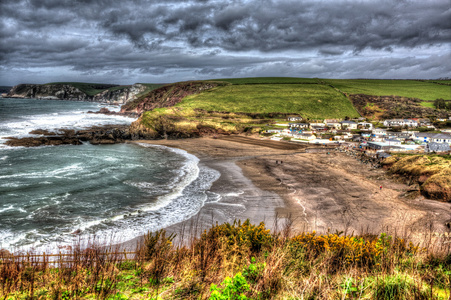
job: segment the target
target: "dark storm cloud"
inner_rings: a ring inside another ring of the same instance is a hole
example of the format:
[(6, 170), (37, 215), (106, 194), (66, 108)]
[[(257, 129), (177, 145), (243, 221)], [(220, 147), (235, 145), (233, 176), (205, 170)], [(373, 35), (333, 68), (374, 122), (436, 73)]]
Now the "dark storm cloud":
[(391, 1), (269, 1), (254, 0), (256, 1), (236, 1), (226, 5), (221, 2), (208, 3), (184, 2), (182, 7), (174, 8), (174, 4), (157, 4), (145, 9), (135, 10), (125, 14), (120, 10), (110, 10), (102, 14), (103, 21), (99, 25), (113, 34), (128, 36), (132, 41), (142, 41), (147, 36), (151, 39), (161, 39), (176, 38), (187, 42), (194, 47), (219, 47), (226, 50), (237, 51), (257, 50), (264, 51), (298, 50), (337, 45), (345, 46), (357, 53), (367, 48), (383, 49), (393, 45), (409, 47), (413, 47), (440, 42), (448, 42), (451, 38), (450, 24), (451, 12), (446, 1), (409, 2)]
[[(415, 1), (380, 1), (338, 0), (334, 1), (252, 0), (219, 1), (197, 0), (146, 1), (140, 0), (2, 0), (0, 4), (0, 58), (3, 71), (10, 72), (32, 68), (55, 68), (94, 76), (98, 74), (123, 76), (169, 74), (176, 80), (201, 76), (261, 76), (265, 75), (300, 76), (358, 77), (357, 69), (368, 77), (372, 77), (409, 76), (447, 76), (450, 68), (447, 53), (451, 39), (451, 7), (447, 0)], [(394, 75), (387, 75), (392, 70)], [(418, 57), (413, 53), (421, 53)]]

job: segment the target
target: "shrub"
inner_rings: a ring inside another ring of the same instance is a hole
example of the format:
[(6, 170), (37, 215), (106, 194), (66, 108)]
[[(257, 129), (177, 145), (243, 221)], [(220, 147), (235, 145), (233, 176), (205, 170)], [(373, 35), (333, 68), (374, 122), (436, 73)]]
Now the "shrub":
[(227, 277), (224, 280), (221, 284), (223, 288), (220, 288), (212, 283), (210, 290), (213, 292), (208, 300), (244, 300), (248, 299), (244, 293), (250, 289), (250, 287), (246, 280), (241, 273), (237, 273), (233, 278)]

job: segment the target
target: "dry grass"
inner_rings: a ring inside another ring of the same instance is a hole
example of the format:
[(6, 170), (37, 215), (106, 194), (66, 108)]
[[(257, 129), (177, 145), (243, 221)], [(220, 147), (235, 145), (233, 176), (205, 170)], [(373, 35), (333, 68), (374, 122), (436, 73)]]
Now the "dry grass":
[(451, 258), (450, 245), (433, 254), (429, 253), (399, 237), (385, 235), (345, 236), (338, 232), (319, 235), (313, 232), (291, 235), (288, 225), (280, 232), (269, 232), (263, 223), (254, 226), (247, 221), (217, 225), (203, 232), (199, 237), (183, 238), (180, 244), (174, 243), (174, 235), (168, 235), (163, 231), (147, 234), (139, 252), (138, 259), (126, 262), (101, 260), (105, 248), (98, 247), (76, 252), (78, 259), (70, 265), (61, 264), (56, 267), (36, 263), (25, 264), (8, 262), (9, 258), (4, 257), (0, 269), (0, 295), (2, 299), (449, 299), (451, 283)]
[(451, 201), (451, 159), (445, 155), (418, 155), (396, 156), (397, 155), (390, 157), (383, 163), (389, 167), (389, 171), (393, 174), (401, 175), (402, 176), (410, 181), (416, 181), (418, 182), (423, 193), (428, 197), (447, 202)]

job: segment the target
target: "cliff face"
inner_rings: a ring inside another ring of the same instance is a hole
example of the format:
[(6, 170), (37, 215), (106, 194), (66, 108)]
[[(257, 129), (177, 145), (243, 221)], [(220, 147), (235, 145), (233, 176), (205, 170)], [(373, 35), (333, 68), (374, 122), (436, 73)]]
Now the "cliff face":
[(115, 89), (106, 89), (94, 95), (90, 95), (76, 87), (69, 84), (47, 84), (43, 85), (33, 84), (19, 84), (21, 85), (14, 86), (7, 95), (7, 97), (18, 98), (34, 98), (60, 100), (84, 101), (97, 102), (105, 102), (117, 104), (123, 104), (129, 101), (135, 100), (137, 95), (145, 91), (147, 86), (140, 84), (135, 84), (131, 86), (123, 87), (124, 88), (119, 87)]
[(145, 95), (140, 97), (133, 101), (129, 101), (126, 105), (122, 106), (121, 112), (134, 112), (140, 114), (146, 111), (152, 110), (156, 108), (171, 107), (178, 103), (187, 96), (199, 93), (202, 91), (223, 85), (227, 85), (229, 84), (224, 82), (204, 81), (193, 81), (189, 82), (182, 82), (163, 86), (152, 91)]

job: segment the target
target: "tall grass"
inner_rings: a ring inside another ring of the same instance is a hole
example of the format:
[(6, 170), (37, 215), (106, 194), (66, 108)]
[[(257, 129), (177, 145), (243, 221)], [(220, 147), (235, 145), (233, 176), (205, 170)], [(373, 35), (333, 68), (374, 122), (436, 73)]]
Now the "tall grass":
[(98, 247), (74, 251), (78, 258), (71, 264), (60, 263), (57, 267), (48, 264), (11, 262), (11, 257), (4, 255), (0, 267), (0, 295), (2, 299), (247, 299), (449, 299), (451, 284), (451, 254), (449, 245), (432, 252), (428, 252), (402, 238), (385, 234), (356, 236), (330, 232), (325, 234), (310, 233), (292, 234), (288, 225), (281, 230), (270, 232), (263, 223), (255, 226), (248, 221), (218, 224), (198, 235), (187, 234), (183, 230), (177, 243), (173, 234), (169, 235), (163, 230), (145, 235), (135, 260), (122, 262), (119, 257), (111, 260), (102, 260), (106, 248)]

